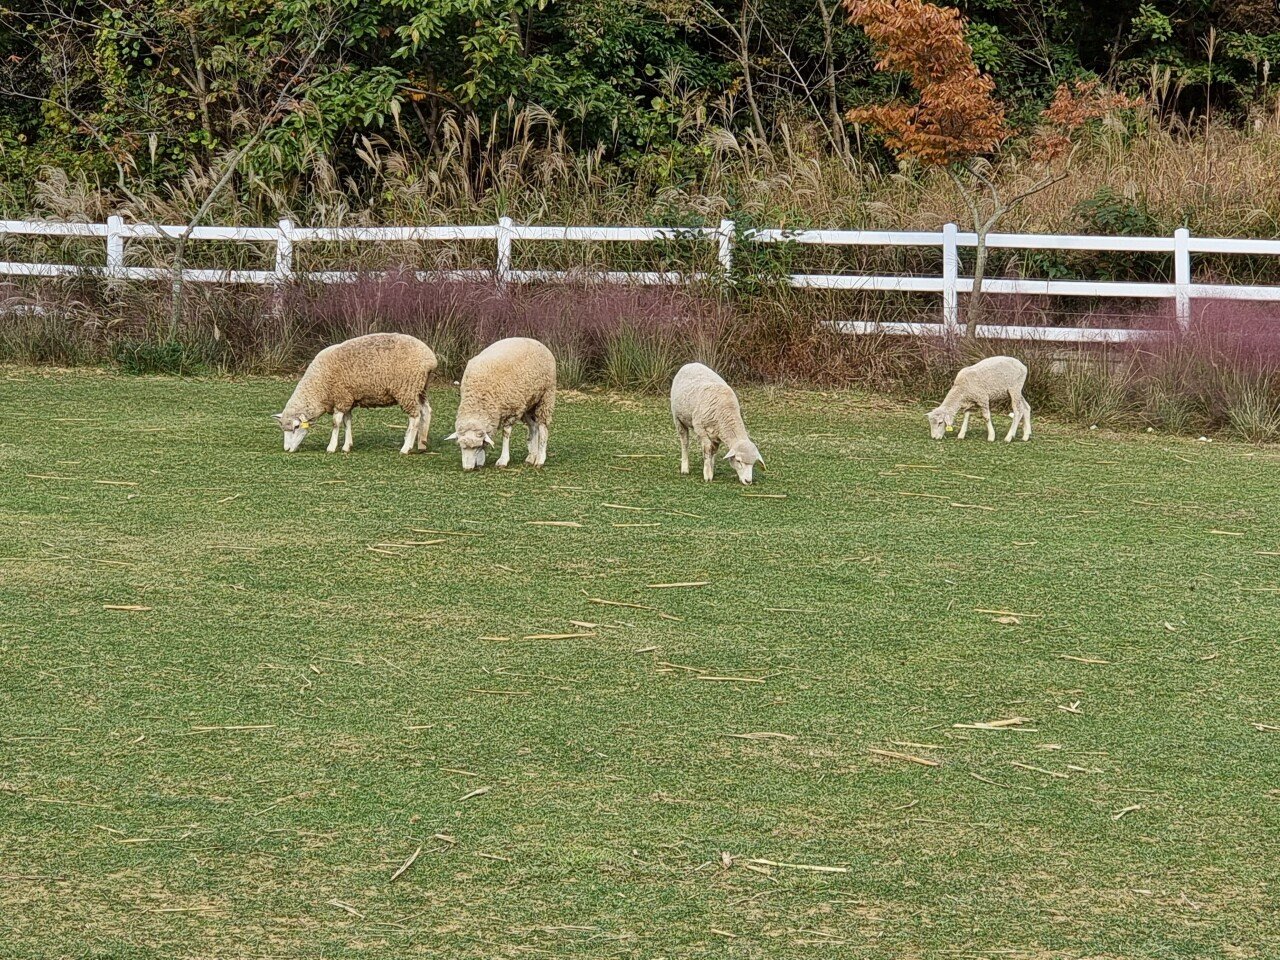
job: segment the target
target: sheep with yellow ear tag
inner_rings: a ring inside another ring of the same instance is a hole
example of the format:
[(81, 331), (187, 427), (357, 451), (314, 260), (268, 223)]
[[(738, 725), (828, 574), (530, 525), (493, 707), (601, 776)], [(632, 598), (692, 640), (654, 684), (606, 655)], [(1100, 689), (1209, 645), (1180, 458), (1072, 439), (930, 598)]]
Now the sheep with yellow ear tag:
[(352, 449), (351, 411), (356, 407), (382, 407), (399, 405), (410, 418), (401, 453), (426, 447), (431, 415), (427, 394), (429, 380), (437, 365), (435, 354), (425, 343), (413, 337), (399, 334), (373, 334), (354, 338), (321, 350), (308, 367), (282, 412), (272, 416), (284, 432), (284, 451), (293, 453), (300, 447), (315, 418), (327, 414), (332, 414), (333, 424), (328, 452), (336, 452), (340, 430), (345, 425), (344, 453)]

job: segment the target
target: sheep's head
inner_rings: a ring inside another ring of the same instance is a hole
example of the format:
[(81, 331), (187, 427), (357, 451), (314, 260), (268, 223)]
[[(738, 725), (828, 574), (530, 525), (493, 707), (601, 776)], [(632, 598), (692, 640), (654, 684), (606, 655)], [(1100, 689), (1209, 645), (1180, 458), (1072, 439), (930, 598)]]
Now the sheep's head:
[(469, 428), (456, 431), (445, 440), (456, 440), (460, 448), (462, 457), (462, 465), (465, 472), (484, 467), (486, 456), (486, 447), (492, 447), (494, 442), (488, 432), (480, 428)]
[(732, 464), (739, 479), (744, 484), (751, 484), (753, 479), (753, 466), (758, 463), (762, 468), (764, 464), (763, 459), (754, 443), (748, 439), (736, 443), (730, 447), (724, 458)]
[(294, 452), (299, 448), (311, 426), (311, 418), (307, 416), (287, 416), (284, 412), (271, 415), (283, 431), (283, 445), (285, 452)]
[(954, 428), (955, 415), (940, 406), (927, 413), (931, 439), (940, 440)]

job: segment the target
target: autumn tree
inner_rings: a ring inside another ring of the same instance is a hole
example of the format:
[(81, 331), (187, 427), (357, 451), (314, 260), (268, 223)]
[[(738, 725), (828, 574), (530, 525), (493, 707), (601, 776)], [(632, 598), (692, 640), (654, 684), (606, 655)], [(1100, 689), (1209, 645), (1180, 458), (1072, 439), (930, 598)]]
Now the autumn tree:
[[(852, 22), (864, 29), (878, 51), (877, 70), (905, 73), (918, 95), (914, 101), (899, 100), (850, 110), (848, 120), (870, 126), (882, 135), (887, 146), (899, 156), (948, 173), (969, 208), (977, 240), (972, 293), (968, 304), (966, 332), (972, 338), (984, 312), (983, 284), (988, 254), (987, 237), (1002, 218), (1024, 201), (1066, 178), (1075, 146), (1074, 136), (1087, 122), (1134, 103), (1122, 95), (1104, 93), (1096, 80), (1058, 86), (1053, 100), (1030, 130), (1020, 131), (1010, 125), (1005, 107), (995, 94), (995, 83), (980, 71), (965, 35), (965, 22), (956, 8), (943, 8), (925, 0), (843, 0)], [(1030, 169), (1010, 194), (998, 183), (990, 162), (1018, 134), (1028, 134)]]

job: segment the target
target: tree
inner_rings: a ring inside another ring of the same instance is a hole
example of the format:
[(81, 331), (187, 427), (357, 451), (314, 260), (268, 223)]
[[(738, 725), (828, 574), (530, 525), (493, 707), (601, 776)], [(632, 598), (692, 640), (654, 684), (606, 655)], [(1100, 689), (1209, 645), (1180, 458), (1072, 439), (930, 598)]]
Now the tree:
[[(863, 28), (880, 52), (877, 70), (906, 73), (919, 97), (913, 102), (897, 99), (883, 104), (856, 108), (847, 113), (851, 122), (868, 124), (880, 132), (887, 146), (899, 156), (945, 171), (955, 184), (970, 211), (977, 240), (972, 293), (968, 303), (966, 333), (972, 338), (985, 310), (983, 286), (988, 253), (987, 238), (998, 222), (1019, 204), (1067, 177), (1075, 144), (1072, 136), (1089, 121), (1135, 103), (1122, 95), (1104, 93), (1096, 80), (1059, 85), (1052, 101), (1029, 130), (1019, 131), (1010, 125), (1005, 106), (995, 95), (995, 83), (979, 70), (965, 32), (965, 22), (957, 9), (940, 7), (925, 0), (843, 0), (852, 22)], [(1031, 173), (1012, 194), (1005, 194), (990, 174), (990, 160), (1019, 132), (1030, 134)]]
[[(12, 71), (0, 72), (0, 96), (37, 104), (49, 115), (60, 117), (65, 128), (90, 141), (114, 168), (119, 197), (130, 202), (132, 216), (147, 223), (146, 179), (139, 172), (146, 154), (155, 167), (160, 127), (181, 117), (200, 126), (187, 140), (210, 154), (197, 175), (186, 178), (189, 198), (197, 207), (173, 242), (169, 339), (175, 339), (184, 307), (186, 249), (193, 231), (230, 188), (245, 159), (264, 137), (304, 107), (308, 84), (314, 83), (313, 70), (317, 56), (336, 31), (336, 21), (317, 18), (307, 25), (306, 43), (279, 44), (261, 57), (262, 94), (271, 98), (251, 109), (241, 108), (231, 123), (242, 133), (239, 143), (215, 154), (210, 112), (211, 90), (190, 10), (173, 9), (147, 24), (155, 29), (151, 35), (115, 24), (110, 28), (90, 30), (71, 1), (43, 0), (41, 8), (41, 66), (47, 73), (47, 85), (31, 93), (11, 83)], [(149, 72), (162, 74), (162, 82), (145, 85), (134, 82), (136, 73), (127, 62), (133, 57)], [(162, 26), (168, 31), (165, 35), (189, 61), (165, 60), (168, 45), (160, 40)], [(144, 118), (148, 126), (139, 131), (119, 122), (121, 117)], [(77, 101), (89, 87), (102, 92), (100, 98), (88, 98), (88, 107)], [(174, 86), (185, 72), (187, 90)]]

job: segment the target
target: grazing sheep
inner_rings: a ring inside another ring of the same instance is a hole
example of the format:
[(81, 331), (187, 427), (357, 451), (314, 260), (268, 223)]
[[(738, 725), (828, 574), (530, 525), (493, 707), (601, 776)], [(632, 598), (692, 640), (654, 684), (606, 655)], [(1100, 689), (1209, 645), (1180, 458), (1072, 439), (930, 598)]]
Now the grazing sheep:
[(690, 363), (682, 367), (674, 377), (671, 389), (671, 412), (677, 428), (681, 447), (681, 474), (689, 473), (689, 433), (691, 429), (701, 442), (703, 454), (703, 474), (705, 482), (713, 479), (716, 453), (721, 444), (728, 446), (724, 459), (730, 461), (743, 485), (752, 483), (753, 466), (758, 462), (763, 468), (764, 462), (756, 446), (750, 439), (743, 421), (738, 399), (732, 388), (717, 373), (701, 363)]
[(282, 412), (273, 416), (283, 430), (285, 452), (294, 452), (299, 448), (313, 420), (324, 414), (332, 414), (334, 424), (327, 451), (336, 452), (340, 427), (345, 423), (344, 453), (352, 449), (351, 411), (357, 406), (372, 408), (398, 405), (410, 418), (401, 453), (409, 454), (416, 439), (418, 449), (426, 449), (431, 416), (427, 393), (430, 376), (437, 366), (437, 357), (427, 345), (414, 337), (400, 334), (380, 333), (357, 337), (321, 350), (309, 365)]
[(1016, 358), (996, 355), (959, 370), (952, 387), (941, 404), (927, 414), (932, 439), (938, 440), (953, 429), (955, 417), (960, 411), (964, 411), (964, 419), (956, 439), (964, 439), (969, 422), (970, 407), (977, 405), (983, 413), (986, 423), (989, 443), (995, 441), (995, 431), (991, 421), (990, 402), (1008, 395), (1012, 406), (1012, 423), (1004, 442), (1010, 442), (1015, 436), (1020, 422), (1023, 429), (1022, 440), (1029, 440), (1031, 431), (1031, 409), (1021, 392), (1027, 376), (1027, 367)]
[(492, 435), (501, 429), (503, 434), (502, 451), (496, 466), (505, 467), (510, 459), (510, 435), (515, 421), (523, 419), (529, 430), (528, 454), (525, 463), (539, 468), (546, 462), (549, 428), (554, 410), (556, 391), (556, 362), (548, 348), (535, 339), (517, 337), (504, 339), (491, 344), (468, 362), (462, 377), (454, 433), (445, 439), (457, 441), (461, 449), (463, 469), (468, 471), (485, 466), (485, 447), (494, 445)]

